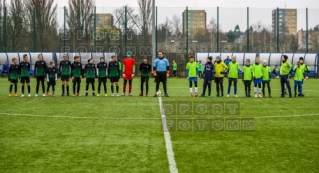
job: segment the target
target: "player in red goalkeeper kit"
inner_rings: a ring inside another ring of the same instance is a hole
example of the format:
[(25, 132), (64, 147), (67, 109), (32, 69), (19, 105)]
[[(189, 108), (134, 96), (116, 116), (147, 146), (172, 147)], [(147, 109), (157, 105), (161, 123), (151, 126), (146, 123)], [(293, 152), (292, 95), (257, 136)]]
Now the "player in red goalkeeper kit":
[(124, 82), (123, 88), (123, 92), (122, 96), (125, 96), (126, 90), (127, 81), (129, 81), (129, 96), (132, 96), (131, 92), (132, 90), (132, 80), (134, 76), (135, 72), (135, 60), (130, 56), (132, 56), (132, 52), (130, 51), (127, 52), (127, 56), (123, 61), (123, 68), (122, 70)]

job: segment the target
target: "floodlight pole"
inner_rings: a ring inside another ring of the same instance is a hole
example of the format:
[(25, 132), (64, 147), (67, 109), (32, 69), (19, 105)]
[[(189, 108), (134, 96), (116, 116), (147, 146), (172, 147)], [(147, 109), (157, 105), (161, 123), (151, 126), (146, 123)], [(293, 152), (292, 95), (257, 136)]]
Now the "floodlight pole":
[(157, 33), (156, 28), (156, 15), (155, 0), (152, 0), (152, 65), (154, 61), (155, 61), (157, 53), (156, 46), (156, 31)]

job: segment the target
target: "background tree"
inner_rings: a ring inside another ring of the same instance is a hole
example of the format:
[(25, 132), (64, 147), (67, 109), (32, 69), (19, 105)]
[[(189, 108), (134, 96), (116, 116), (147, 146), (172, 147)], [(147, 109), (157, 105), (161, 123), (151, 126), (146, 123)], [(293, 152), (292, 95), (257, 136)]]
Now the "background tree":
[(319, 26), (318, 24), (315, 28), (314, 26), (314, 29), (309, 31), (309, 36), (311, 39), (308, 44), (311, 44), (310, 48), (311, 46), (311, 49), (309, 50), (315, 52), (319, 50)]
[(165, 22), (161, 24), (158, 25), (157, 30), (157, 36), (158, 38), (157, 42), (160, 42), (165, 44), (161, 44), (157, 45), (159, 46), (158, 48), (159, 50), (163, 50), (165, 53), (167, 49), (168, 38), (172, 35), (171, 31), (172, 29), (170, 23), (170, 21), (167, 17), (165, 21)]
[(182, 32), (181, 31), (182, 26), (181, 19), (180, 17), (175, 14), (170, 22), (171, 27), (170, 28), (172, 29), (172, 33), (175, 37), (175, 42), (177, 42), (178, 43), (181, 39)]
[(8, 50), (11, 51), (25, 51), (31, 49), (30, 45), (30, 32), (28, 32), (28, 29), (26, 24), (28, 23), (26, 16), (27, 16), (27, 13), (25, 5), (21, 0), (11, 0), (8, 11), (7, 20), (7, 40)]
[[(34, 32), (34, 28), (36, 32), (36, 46), (37, 50), (46, 51), (51, 51), (56, 50), (57, 46), (57, 42), (54, 40), (57, 40), (57, 30), (58, 26), (57, 19), (57, 5), (54, 0), (24, 0), (27, 10), (27, 15), (29, 23), (29, 30), (31, 30), (33, 34)], [(34, 22), (36, 23), (36, 27), (33, 26)]]
[[(94, 11), (95, 1), (93, 0), (69, 0), (69, 8), (67, 14), (67, 25), (70, 30), (75, 33), (75, 36), (71, 36), (78, 38), (77, 36), (78, 36), (82, 33), (82, 37), (81, 39), (77, 39), (76, 44), (77, 42), (77, 46), (83, 46), (87, 48), (89, 51), (91, 48), (91, 39), (92, 33), (95, 29), (94, 27), (93, 29), (94, 17)], [(76, 38), (72, 38), (73, 40)]]
[[(125, 6), (123, 6), (115, 10), (114, 15), (115, 21), (117, 21), (117, 25), (115, 26), (123, 31), (124, 31), (125, 27), (125, 21), (126, 23), (127, 29), (134, 30), (136, 31), (134, 32), (138, 32), (137, 25), (138, 23), (135, 22), (139, 22), (135, 20), (139, 18), (139, 17), (135, 12), (134, 8), (127, 6), (126, 9), (126, 14), (125, 11)], [(126, 15), (126, 22), (125, 19), (125, 13)]]
[(151, 0), (138, 0), (139, 8), (139, 13), (140, 17), (139, 17), (141, 21), (142, 25), (142, 33), (143, 35), (147, 35), (150, 34), (150, 30), (152, 21), (151, 19), (152, 15), (151, 16), (152, 11), (152, 7)]
[(4, 50), (3, 49), (3, 38), (4, 40), (3, 36), (3, 32), (5, 28), (4, 29), (3, 23), (4, 25), (3, 21), (4, 23), (3, 19), (3, 15), (5, 6), (5, 0), (2, 1), (0, 0), (0, 51)]
[(209, 35), (210, 42), (211, 48), (210, 46), (210, 51), (215, 51), (216, 45), (216, 40), (217, 26), (215, 18), (212, 17), (210, 21), (209, 20), (209, 25), (207, 27), (207, 33), (208, 31), (207, 35)]
[(235, 40), (235, 35), (233, 31), (231, 29), (227, 34), (227, 41), (231, 43), (233, 43)]

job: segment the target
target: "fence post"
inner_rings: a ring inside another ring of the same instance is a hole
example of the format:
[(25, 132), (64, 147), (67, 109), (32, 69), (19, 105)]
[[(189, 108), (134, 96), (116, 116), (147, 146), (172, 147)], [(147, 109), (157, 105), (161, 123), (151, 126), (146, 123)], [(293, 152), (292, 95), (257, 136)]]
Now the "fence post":
[(4, 11), (3, 24), (3, 34), (4, 48), (4, 52), (8, 51), (7, 50), (7, 25), (6, 27), (7, 21), (6, 23), (7, 17), (7, 7), (4, 7)]
[(250, 41), (249, 37), (250, 33), (249, 22), (249, 7), (247, 7), (247, 46), (246, 51), (249, 52), (250, 52), (250, 42), (248, 41)]
[(188, 26), (188, 5), (186, 8), (186, 56), (188, 57), (189, 50), (188, 49), (188, 33), (189, 35)]
[(308, 8), (306, 8), (306, 52), (307, 54), (309, 50), (308, 43), (309, 45), (308, 38), (308, 33), (309, 35), (308, 26)]
[(276, 15), (276, 46), (277, 50), (275, 51), (279, 52), (280, 48), (279, 47), (279, 9), (277, 6)]
[(63, 43), (63, 49), (64, 47), (63, 51), (65, 52), (66, 41), (65, 37), (66, 39), (66, 6), (64, 6), (64, 33), (63, 38), (64, 36)]
[(96, 26), (97, 19), (96, 8), (96, 6), (94, 6), (94, 31), (93, 29), (94, 35), (94, 50), (96, 46), (96, 28), (97, 24)]
[[(158, 32), (157, 28), (157, 24), (158, 20), (157, 16), (158, 12), (157, 7), (156, 5), (156, 9), (155, 13), (156, 11), (155, 15), (156, 13), (155, 18), (155, 53), (156, 51), (155, 56), (157, 56), (157, 54), (156, 54), (158, 50), (158, 42), (157, 41), (158, 39), (157, 30)], [(155, 60), (155, 57), (154, 58)]]
[(217, 37), (216, 39), (216, 43), (217, 49), (216, 47), (216, 52), (219, 52), (219, 7), (217, 7), (217, 30), (216, 34), (217, 32), (216, 37)]
[(127, 30), (127, 6), (125, 6), (125, 15), (124, 20), (125, 18), (124, 25), (125, 25), (124, 28), (124, 55), (126, 55), (126, 53), (125, 49), (127, 45), (127, 33), (128, 35)]
[(34, 27), (33, 32), (33, 40), (34, 46), (33, 50), (35, 53), (36, 49), (36, 7), (34, 7), (34, 17), (33, 21), (34, 19), (33, 24), (33, 29)]

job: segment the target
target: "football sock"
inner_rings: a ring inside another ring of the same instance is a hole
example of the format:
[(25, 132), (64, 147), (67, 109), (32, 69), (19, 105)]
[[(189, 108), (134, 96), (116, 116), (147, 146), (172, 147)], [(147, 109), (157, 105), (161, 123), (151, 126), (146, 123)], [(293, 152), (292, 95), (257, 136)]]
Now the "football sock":
[(44, 94), (45, 91), (44, 80), (42, 80), (42, 90)]
[(77, 92), (79, 95), (80, 89), (80, 83), (77, 83)]
[(98, 85), (98, 93), (100, 93), (101, 82), (99, 82)]
[(225, 95), (224, 94), (224, 92), (223, 83), (220, 83), (221, 91), (221, 96)]
[(65, 92), (65, 85), (62, 85), (62, 94), (66, 93)]
[(106, 82), (103, 82), (104, 88), (104, 92), (107, 93), (107, 91)]
[(69, 85), (66, 86), (67, 92), (69, 95)]
[(126, 89), (126, 85), (124, 85), (123, 88), (123, 92), (125, 95)]

